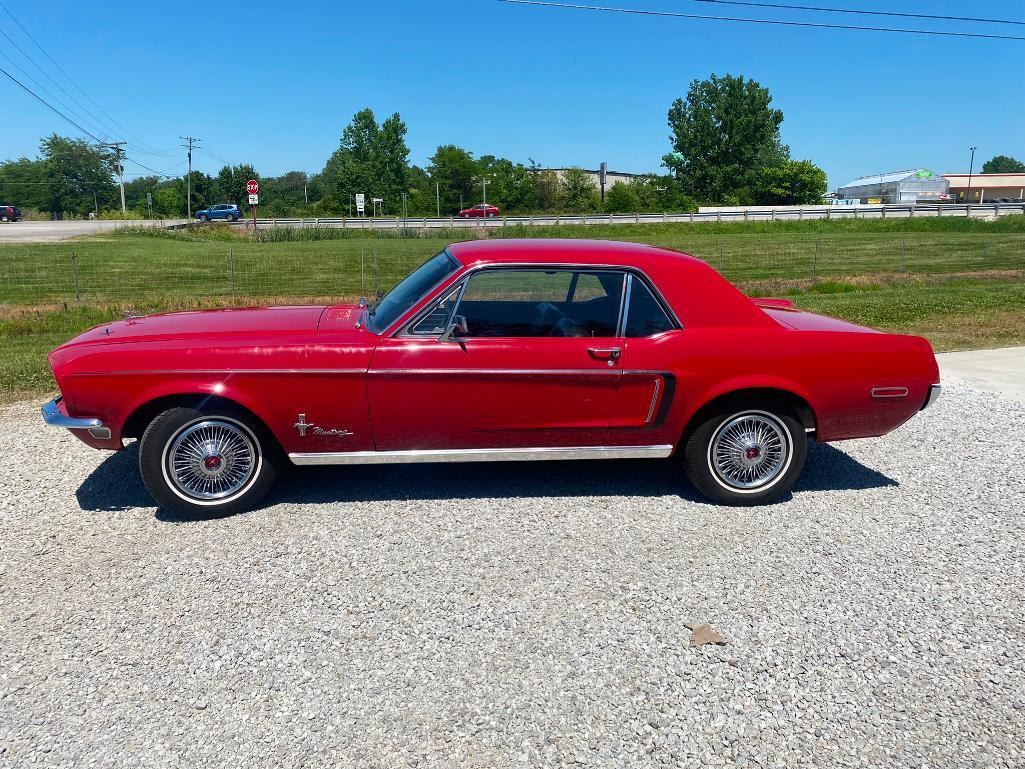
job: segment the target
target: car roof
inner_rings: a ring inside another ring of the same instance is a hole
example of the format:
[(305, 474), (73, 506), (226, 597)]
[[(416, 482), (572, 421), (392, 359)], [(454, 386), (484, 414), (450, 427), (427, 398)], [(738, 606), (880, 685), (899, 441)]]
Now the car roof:
[(701, 260), (678, 251), (650, 245), (619, 241), (580, 239), (489, 239), (457, 242), (449, 246), (449, 252), (464, 264), (507, 262), (512, 263), (558, 263), (615, 265), (639, 267), (655, 262), (662, 263), (669, 262), (678, 268), (708, 269), (708, 265)]
[(568, 265), (594, 267), (619, 267), (632, 268), (645, 274), (668, 301), (685, 325), (696, 326), (769, 326), (775, 323), (735, 287), (704, 261), (673, 249), (631, 242), (576, 239), (489, 239), (458, 242), (449, 246), (448, 251), (466, 268), (501, 265)]

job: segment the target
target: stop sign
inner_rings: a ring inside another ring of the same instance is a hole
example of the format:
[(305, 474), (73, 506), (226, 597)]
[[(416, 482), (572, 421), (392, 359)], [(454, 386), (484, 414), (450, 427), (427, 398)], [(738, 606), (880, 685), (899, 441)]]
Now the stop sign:
[(247, 191), (249, 195), (254, 195), (259, 193), (259, 185), (258, 180), (252, 179), (247, 182)]

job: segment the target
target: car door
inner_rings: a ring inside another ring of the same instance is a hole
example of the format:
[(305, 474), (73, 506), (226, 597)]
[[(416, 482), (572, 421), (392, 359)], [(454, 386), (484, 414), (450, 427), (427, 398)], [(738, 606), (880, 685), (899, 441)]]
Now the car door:
[[(367, 374), (369, 403), (377, 451), (393, 450), (594, 447), (603, 445), (620, 377), (621, 340), (617, 337), (625, 277), (621, 271), (544, 268), (490, 268), (473, 272), (401, 330), (380, 341)], [(455, 318), (461, 326), (448, 340), (438, 339)]]
[(621, 331), (623, 336), (620, 363), (623, 373), (610, 421), (610, 428), (606, 441), (608, 446), (625, 446), (674, 444), (679, 437), (666, 420), (670, 408), (687, 388), (688, 381), (679, 381), (679, 374), (686, 371), (690, 357), (681, 345), (686, 338), (675, 315), (647, 279), (639, 274), (631, 274), (628, 278)]

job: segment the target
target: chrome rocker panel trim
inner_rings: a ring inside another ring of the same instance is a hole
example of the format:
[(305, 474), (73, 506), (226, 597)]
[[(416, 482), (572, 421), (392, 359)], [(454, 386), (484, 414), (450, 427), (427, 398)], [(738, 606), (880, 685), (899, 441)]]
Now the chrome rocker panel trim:
[(667, 458), (672, 454), (673, 445), (668, 444), (649, 446), (550, 447), (526, 448), (420, 450), (296, 453), (290, 453), (289, 458), (295, 465), (328, 465), (453, 462), (512, 461), (611, 459)]
[(94, 438), (106, 440), (111, 437), (110, 428), (106, 427), (99, 418), (76, 418), (64, 415), (58, 408), (58, 404), (62, 400), (62, 396), (58, 396), (44, 405), (41, 410), (44, 421), (47, 425), (69, 429), (87, 429)]

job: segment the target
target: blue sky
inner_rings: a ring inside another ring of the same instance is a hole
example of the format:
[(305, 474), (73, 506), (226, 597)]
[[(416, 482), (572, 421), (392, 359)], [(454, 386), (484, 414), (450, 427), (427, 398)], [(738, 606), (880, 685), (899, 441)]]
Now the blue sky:
[[(184, 171), (179, 135), (201, 136), (204, 148), (195, 154), (195, 168), (214, 172), (225, 160), (253, 162), (262, 174), (320, 170), (354, 111), (369, 105), (381, 116), (399, 111), (407, 124), (412, 163), (424, 164), (440, 142), (547, 166), (595, 166), (604, 159), (613, 170), (655, 171), (668, 147), (667, 108), (692, 80), (714, 73), (744, 74), (768, 87), (785, 118), (781, 132), (794, 157), (812, 159), (827, 170), (831, 189), (858, 175), (922, 166), (940, 173), (967, 170), (970, 145), (977, 145), (980, 162), (997, 153), (1025, 158), (1025, 41), (996, 41), (777, 27), (525, 7), (484, 0), (364, 2), (204, 2), (186, 6), (163, 3), (88, 3), (57, 0), (36, 5), (3, 0), (28, 30), (108, 113), (158, 154), (150, 154), (128, 135), (130, 158), (175, 175)], [(0, 157), (35, 156), (41, 135), (77, 132), (4, 78), (0, 83)], [(949, 24), (805, 12), (767, 11), (682, 0), (623, 0), (616, 5), (698, 13), (985, 31), (1025, 36), (1025, 26)], [(1025, 19), (1025, 6), (1007, 2), (824, 0), (807, 5)], [(54, 69), (0, 9), (0, 27), (41, 64)], [(0, 35), (0, 49), (51, 91), (69, 101)], [(0, 55), (0, 66), (32, 86)], [(59, 81), (86, 106), (92, 106), (55, 73)]]

